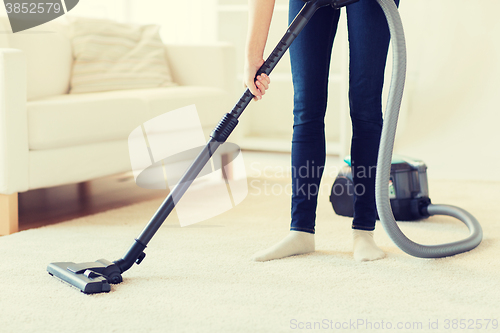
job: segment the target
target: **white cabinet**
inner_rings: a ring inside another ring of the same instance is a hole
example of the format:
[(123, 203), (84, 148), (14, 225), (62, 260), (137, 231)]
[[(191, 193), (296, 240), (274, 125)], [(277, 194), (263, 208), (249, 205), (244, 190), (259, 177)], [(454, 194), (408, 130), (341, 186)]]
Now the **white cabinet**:
[[(293, 92), (289, 56), (287, 52), (271, 74), (271, 85), (264, 98), (260, 101), (251, 103), (241, 116), (239, 145), (244, 149), (289, 152), (291, 147), (291, 141), (293, 118), (292, 112), (293, 106)], [(329, 95), (326, 123), (327, 153), (342, 156), (348, 152), (350, 136), (350, 126), (347, 97), (348, 69), (347, 31), (345, 17), (345, 13), (342, 13), (332, 55), (330, 72)], [(244, 53), (247, 29), (247, 21), (248, 11), (247, 0), (218, 0), (217, 7), (217, 40), (226, 41), (234, 45), (236, 49), (238, 71), (240, 75), (239, 81), (243, 82)], [(282, 0), (277, 0), (264, 57), (267, 57), (274, 47), (284, 34), (288, 25), (288, 1)], [(241, 90), (243, 94), (243, 83)]]

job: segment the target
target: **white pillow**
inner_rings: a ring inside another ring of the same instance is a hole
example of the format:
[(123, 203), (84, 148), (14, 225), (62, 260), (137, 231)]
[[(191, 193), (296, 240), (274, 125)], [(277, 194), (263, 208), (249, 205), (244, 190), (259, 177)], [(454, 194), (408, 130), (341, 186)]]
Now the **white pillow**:
[(174, 85), (165, 55), (165, 49), (159, 34), (159, 25), (139, 25), (125, 24), (103, 19), (83, 18), (69, 18), (71, 26), (71, 37), (74, 60), (70, 85), (70, 93), (83, 93), (130, 89), (139, 89)]

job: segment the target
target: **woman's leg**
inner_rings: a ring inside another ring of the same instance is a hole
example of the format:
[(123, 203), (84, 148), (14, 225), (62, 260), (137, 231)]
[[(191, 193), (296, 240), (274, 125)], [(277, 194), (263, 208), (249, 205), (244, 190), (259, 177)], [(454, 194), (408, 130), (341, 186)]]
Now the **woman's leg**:
[[(332, 47), (337, 28), (340, 12), (329, 6), (318, 10), (304, 30), (297, 38), (290, 48), (290, 55), (292, 70), (294, 93), (294, 117), (292, 147), (292, 185), (291, 230), (314, 233), (317, 202), (317, 196), (324, 167), (326, 154), (325, 141), (324, 120), (327, 104), (328, 78)], [(299, 0), (295, 0), (290, 3), (303, 3)]]
[[(326, 110), (327, 99), (328, 77), (332, 46), (336, 31), (340, 12), (328, 6), (320, 9), (316, 12), (311, 20), (295, 40), (289, 50), (292, 68), (294, 92), (294, 119), (292, 145), (292, 184), (291, 217), (291, 232), (285, 239), (271, 248), (256, 254), (254, 260), (262, 261), (280, 258), (314, 251), (314, 239), (317, 198), (325, 161), (325, 147), (324, 118)], [(290, 21), (294, 18), (305, 3), (301, 0), (290, 0), (289, 15)]]
[(354, 208), (354, 217), (352, 226), (354, 233), (355, 258), (362, 261), (379, 259), (385, 255), (373, 242), (373, 231), (375, 227), (376, 214), (375, 195), (375, 179), (377, 158), (382, 126), (382, 92), (385, 67), (390, 36), (386, 19), (381, 8), (375, 0), (362, 0), (347, 7), (350, 55), (349, 98), (353, 133), (351, 147), (351, 156), (353, 180), (356, 190)]

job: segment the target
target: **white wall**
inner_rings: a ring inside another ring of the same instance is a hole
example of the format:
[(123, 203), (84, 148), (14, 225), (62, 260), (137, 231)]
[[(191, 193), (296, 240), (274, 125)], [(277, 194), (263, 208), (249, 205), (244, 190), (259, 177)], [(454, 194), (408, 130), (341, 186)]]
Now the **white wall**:
[(160, 34), (164, 42), (175, 43), (189, 43), (212, 42), (216, 40), (216, 27), (215, 23), (216, 17), (216, 0), (138, 0), (82, 0), (70, 13), (71, 15), (107, 18), (123, 22), (131, 22), (145, 24), (157, 24), (161, 26)]
[(408, 67), (409, 81), (405, 92), (408, 105), (408, 113), (403, 116), (402, 132), (398, 133), (397, 152), (423, 159), (429, 167), (429, 176), (435, 178), (500, 180), (500, 102), (500, 21), (497, 16), (500, 11), (500, 2), (496, 0), (481, 0), (472, 3), (464, 0), (402, 0), (401, 13), (405, 27), (408, 50)]
[(129, 0), (131, 7), (131, 21), (142, 23), (156, 23), (162, 26), (161, 34), (164, 42), (185, 43), (191, 43), (210, 42), (215, 41), (216, 35), (216, 29), (215, 25), (216, 15), (215, 0), (148, 0)]

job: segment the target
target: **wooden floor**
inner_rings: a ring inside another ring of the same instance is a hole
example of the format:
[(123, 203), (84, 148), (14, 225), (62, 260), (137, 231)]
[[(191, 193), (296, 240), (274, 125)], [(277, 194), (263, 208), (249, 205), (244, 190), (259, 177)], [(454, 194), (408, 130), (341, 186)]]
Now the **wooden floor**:
[(165, 190), (153, 190), (140, 188), (135, 183), (131, 173), (97, 179), (88, 182), (43, 189), (33, 190), (19, 194), (19, 230), (25, 230), (61, 222), (80, 217), (93, 214), (147, 200), (164, 197), (168, 194)]

